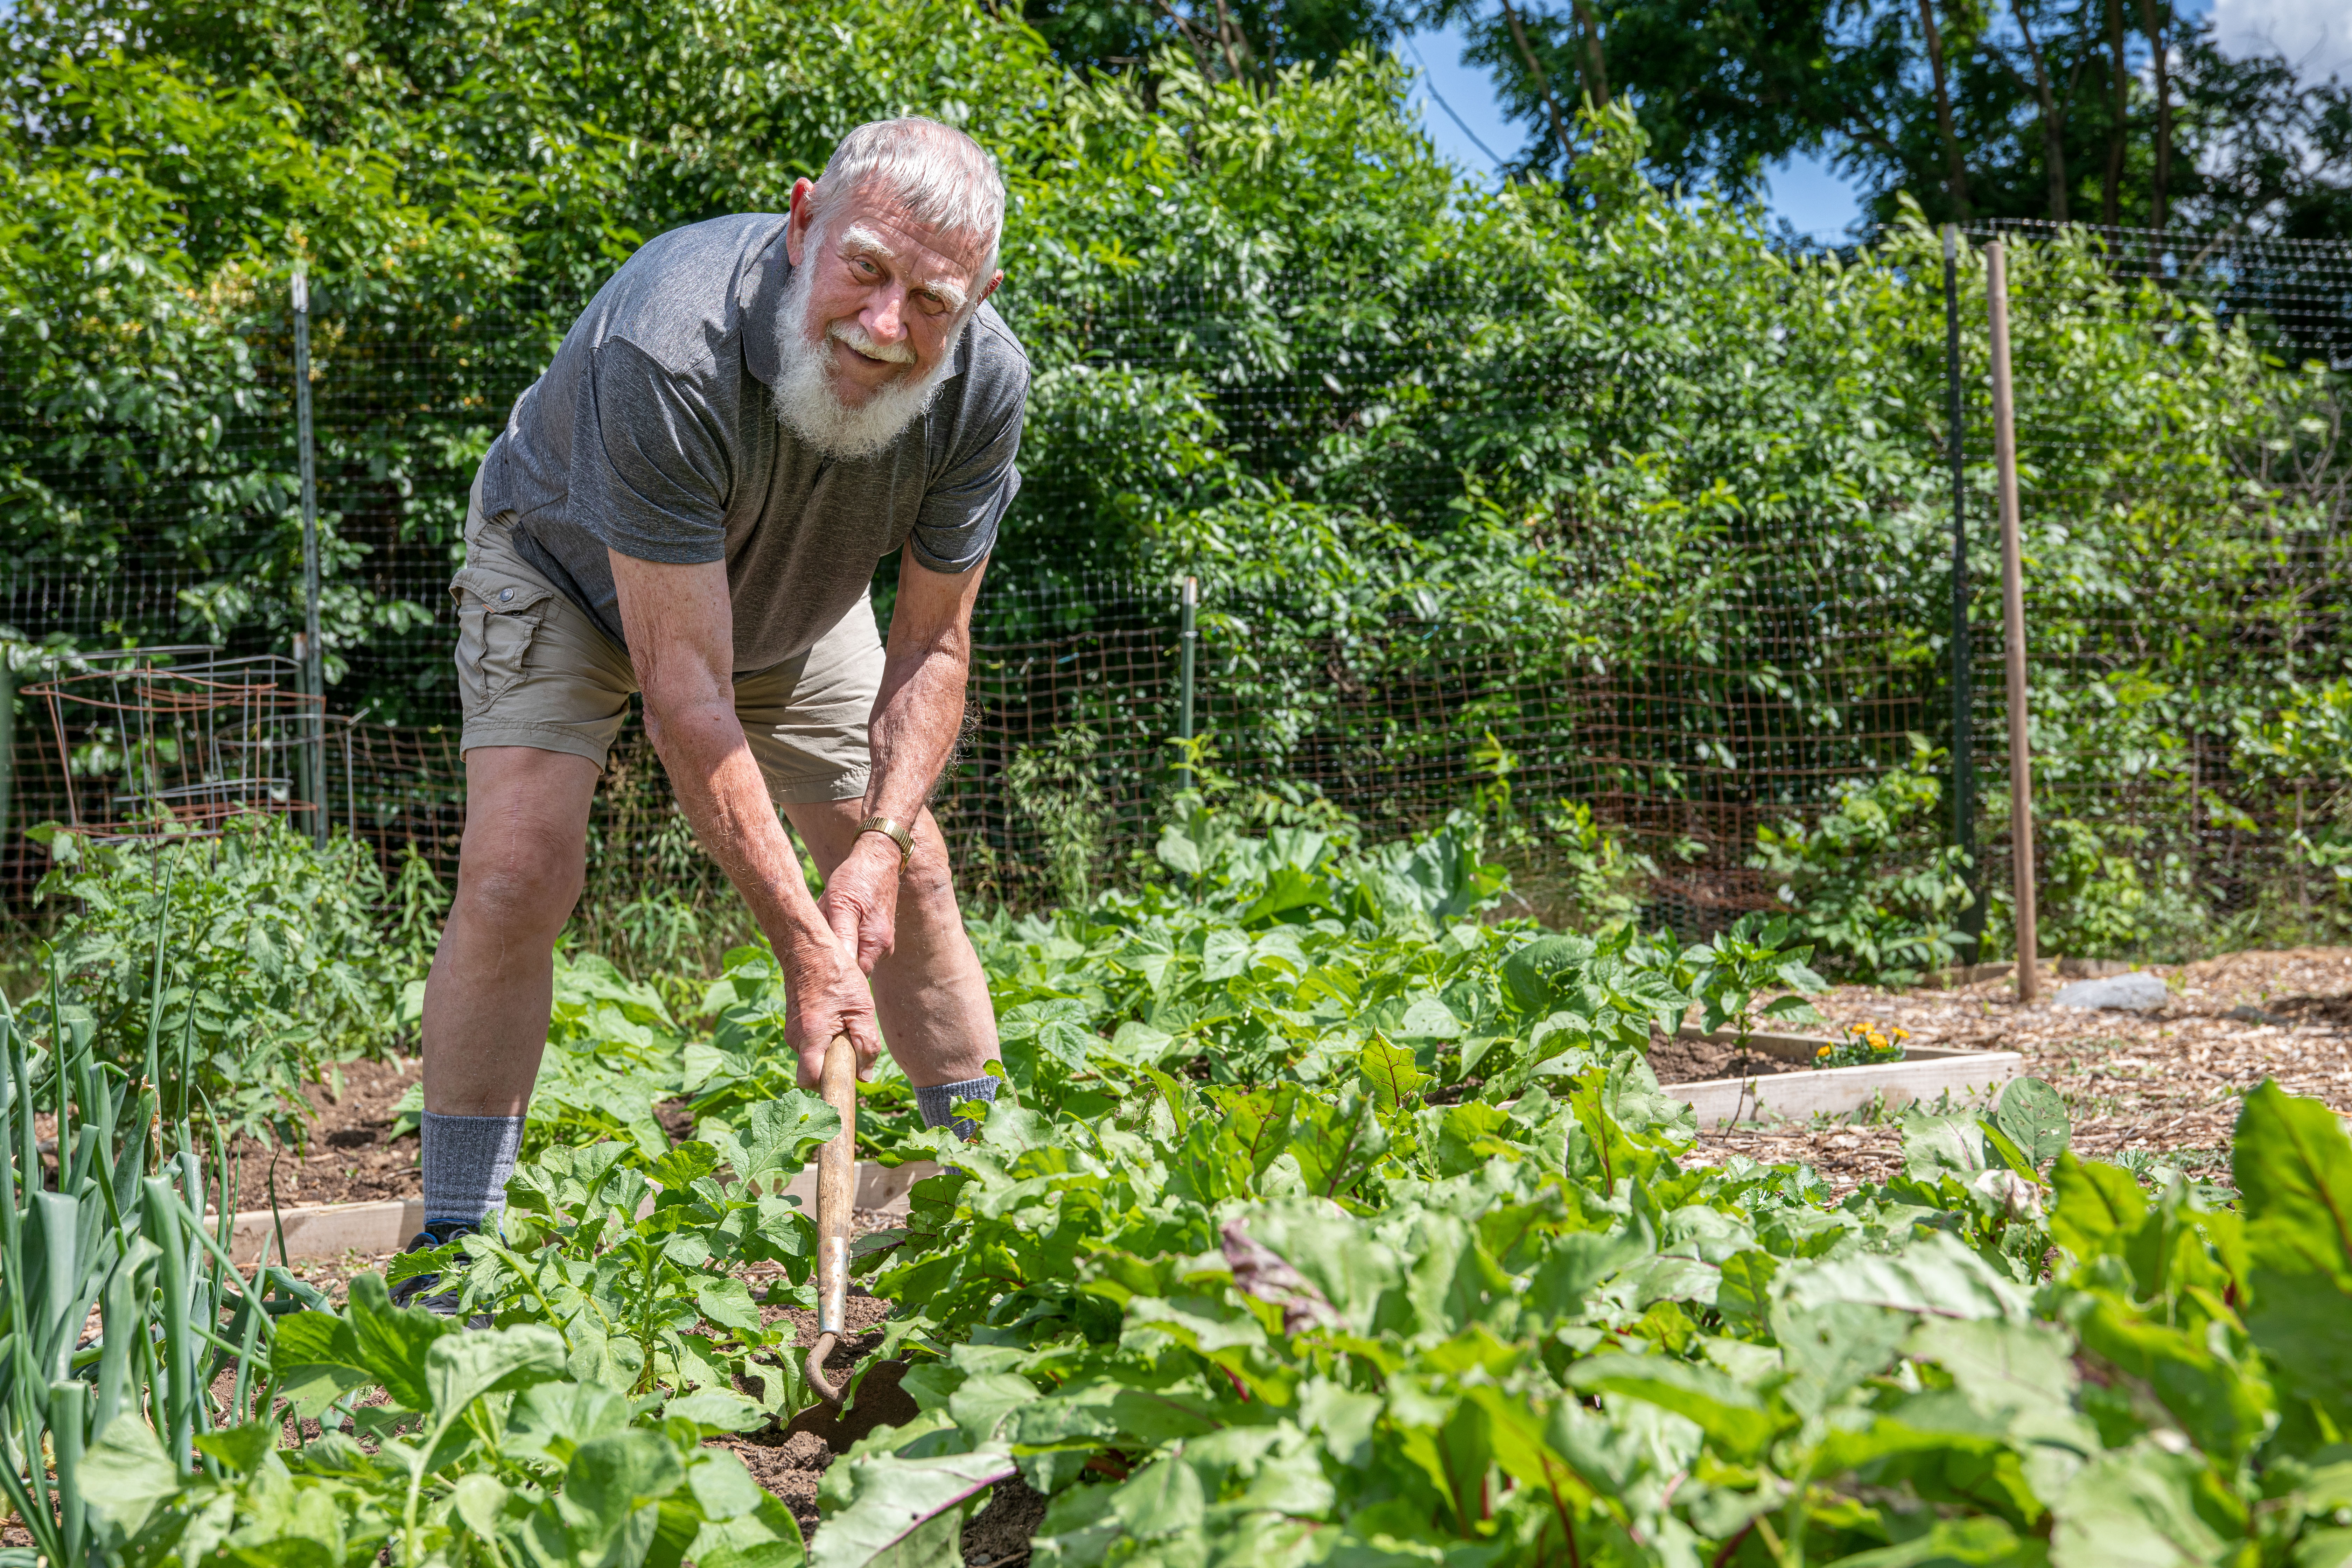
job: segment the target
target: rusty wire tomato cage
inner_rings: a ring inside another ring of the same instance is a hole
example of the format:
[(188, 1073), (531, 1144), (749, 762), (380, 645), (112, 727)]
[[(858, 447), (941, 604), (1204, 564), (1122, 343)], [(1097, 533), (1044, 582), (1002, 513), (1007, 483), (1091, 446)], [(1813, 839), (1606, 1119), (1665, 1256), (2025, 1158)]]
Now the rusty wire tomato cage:
[(289, 688), (302, 671), (297, 660), (274, 654), (227, 656), (215, 647), (183, 645), (59, 656), (60, 673), (22, 687), (23, 697), (47, 711), (63, 779), (68, 830), (109, 842), (218, 835), (234, 816), (257, 813), (281, 815), (319, 826), (324, 771), (318, 763), (325, 736), (323, 700)]

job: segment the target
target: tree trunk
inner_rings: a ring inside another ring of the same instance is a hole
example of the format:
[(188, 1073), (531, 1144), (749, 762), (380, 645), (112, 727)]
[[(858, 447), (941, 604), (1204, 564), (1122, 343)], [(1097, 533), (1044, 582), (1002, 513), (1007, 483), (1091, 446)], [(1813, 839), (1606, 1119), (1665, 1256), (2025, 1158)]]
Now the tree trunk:
[[(1611, 97), (1602, 46), (1598, 26), (1587, 0), (1574, 0), (1573, 12), (1581, 34), (1585, 58), (1585, 91), (1595, 111), (1608, 108)], [(2150, 0), (2141, 0), (2145, 6)]]
[(2106, 155), (2102, 191), (2103, 223), (2111, 228), (2120, 224), (2120, 184), (2124, 166), (2127, 124), (2127, 80), (2121, 0), (2105, 0), (2110, 60), (2110, 100)]
[(1517, 12), (1508, 0), (1501, 0), (1502, 12), (1516, 45), (1546, 106), (1550, 122), (1563, 156), (1562, 172), (1563, 177), (1574, 163), (1574, 151), (1563, 115), (1546, 72), (1533, 50)]
[(2019, 0), (2013, 8), (2032, 68), (2043, 142), (2048, 190), (2046, 216), (2054, 223), (2068, 222), (2070, 195), (2063, 140), (2064, 110), (2058, 101), (2050, 79), (2047, 60), (2032, 31), (2030, 15), (2024, 0)]
[(1941, 35), (1935, 16), (1932, 0), (1918, 0), (1923, 30), (1931, 66), (1939, 135), (1946, 153), (1948, 194), (1956, 217), (1965, 221), (1969, 215), (1964, 159), (1956, 133)]
[(2142, 25), (2153, 49), (2153, 83), (2157, 99), (2157, 115), (2153, 183), (2151, 226), (2162, 230), (2168, 224), (2168, 180), (2172, 149), (2172, 111), (2169, 100), (2168, 50), (2165, 25), (2159, 0), (2139, 0)]

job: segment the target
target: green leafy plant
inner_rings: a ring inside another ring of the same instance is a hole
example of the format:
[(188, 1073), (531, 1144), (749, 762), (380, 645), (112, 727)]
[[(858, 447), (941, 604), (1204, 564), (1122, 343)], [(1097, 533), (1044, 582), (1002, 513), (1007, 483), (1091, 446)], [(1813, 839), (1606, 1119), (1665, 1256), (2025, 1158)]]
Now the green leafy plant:
[[(266, 1258), (248, 1273), (229, 1258), (230, 1215), (219, 1128), (200, 1119), (201, 1091), (187, 1079), (189, 1055), (158, 1049), (171, 951), (182, 931), (160, 907), (148, 936), (150, 975), (142, 1060), (122, 1069), (123, 1043), (105, 1038), (92, 1012), (52, 1000), (42, 1015), (53, 1029), (45, 1047), (11, 1009), (0, 1011), (0, 1497), (32, 1545), (8, 1551), (19, 1564), (81, 1568), (119, 1562), (131, 1530), (115, 1511), (124, 1494), (110, 1455), (123, 1442), (152, 1455), (148, 1480), (167, 1489), (205, 1464), (271, 1409), (276, 1314), (323, 1302), (319, 1293)], [(57, 1159), (45, 1172), (40, 1134), (46, 1121)]]
[(1059, 728), (1044, 746), (1023, 746), (1003, 768), (1004, 791), (1014, 810), (1024, 815), (1044, 843), (1047, 883), (1062, 903), (1085, 902), (1096, 866), (1104, 855), (1107, 805), (1095, 762), (1100, 736), (1084, 723)]
[(1758, 852), (1748, 864), (1780, 881), (1779, 893), (1802, 937), (1815, 945), (1834, 967), (1876, 984), (1905, 984), (1954, 959), (1958, 915), (1970, 902), (1966, 858), (1957, 847), (1937, 844), (1942, 785), (1936, 769), (1945, 755), (1915, 734), (1907, 763), (1871, 778), (1848, 781), (1839, 786), (1837, 805), (1809, 827), (1794, 820), (1758, 828)]
[(746, 1426), (747, 1403), (730, 1394), (674, 1401), (656, 1411), (597, 1384), (565, 1377), (563, 1343), (553, 1331), (534, 1324), (475, 1331), (422, 1310), (393, 1308), (381, 1276), (357, 1276), (347, 1310), (299, 1312), (279, 1324), (273, 1366), (288, 1408), (329, 1428), (301, 1446), (279, 1449), (277, 1423), (261, 1421), (216, 1433), (205, 1444), (209, 1468), (191, 1476), (173, 1467), (147, 1428), (126, 1419), (110, 1430), (88, 1463), (102, 1482), (92, 1505), (121, 1542), (114, 1562), (139, 1568), (225, 1561), (260, 1564), (541, 1564), (610, 1568), (677, 1563), (685, 1552), (715, 1568), (800, 1561), (799, 1530), (788, 1510), (756, 1486), (734, 1455), (703, 1445), (708, 1436)]
[(393, 1279), (436, 1271), (465, 1254), (466, 1310), (490, 1310), (500, 1323), (544, 1323), (561, 1337), (563, 1363), (575, 1376), (631, 1395), (759, 1386), (758, 1409), (788, 1418), (808, 1401), (798, 1364), (789, 1356), (790, 1329), (770, 1327), (738, 1275), (750, 1263), (776, 1263), (791, 1286), (807, 1282), (814, 1253), (814, 1227), (783, 1189), (815, 1148), (839, 1130), (838, 1118), (814, 1096), (791, 1091), (751, 1108), (740, 1129), (711, 1142), (690, 1139), (648, 1160), (618, 1141), (557, 1146), (520, 1167), (510, 1182), (500, 1236), (476, 1236), (395, 1261)]
[[(385, 888), (371, 848), (340, 835), (320, 851), (277, 818), (255, 815), (230, 818), (218, 837), (113, 844), (94, 842), (51, 824), (32, 832), (49, 847), (55, 863), (37, 889), (41, 900), (69, 906), (51, 942), (60, 1001), (95, 1020), (97, 1047), (117, 1067), (134, 1067), (152, 1051), (175, 1066), (172, 1082), (199, 1093), (233, 1131), (287, 1139), (300, 1136), (300, 1088), (329, 1064), (383, 1048), (394, 1037), (398, 956), (380, 937), (375, 915)], [(47, 997), (29, 1002), (32, 1017), (47, 1027)], [(168, 925), (172, 935), (155, 965), (155, 933)], [(189, 1116), (194, 1108), (172, 1105), (170, 1116)]]

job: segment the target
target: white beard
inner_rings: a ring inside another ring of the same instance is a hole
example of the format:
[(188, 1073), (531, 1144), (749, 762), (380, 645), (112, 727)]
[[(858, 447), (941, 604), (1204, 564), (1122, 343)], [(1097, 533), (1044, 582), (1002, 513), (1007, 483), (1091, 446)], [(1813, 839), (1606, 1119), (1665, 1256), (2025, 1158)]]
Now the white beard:
[(874, 392), (861, 407), (845, 405), (834, 391), (829, 378), (833, 362), (832, 332), (809, 337), (805, 325), (814, 269), (795, 268), (781, 301), (781, 319), (793, 326), (780, 335), (781, 370), (773, 392), (777, 417), (785, 427), (831, 459), (853, 460), (878, 454), (926, 412), (953, 359), (963, 328), (951, 334), (937, 363), (923, 376), (893, 382)]

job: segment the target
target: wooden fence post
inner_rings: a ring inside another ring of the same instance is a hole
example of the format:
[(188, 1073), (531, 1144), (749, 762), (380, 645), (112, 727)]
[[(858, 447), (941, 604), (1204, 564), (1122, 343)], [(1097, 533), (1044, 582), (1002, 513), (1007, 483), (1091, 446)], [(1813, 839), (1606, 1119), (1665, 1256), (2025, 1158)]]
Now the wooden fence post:
[(2003, 241), (1995, 237), (1987, 247), (1990, 357), (1996, 459), (2002, 552), (2017, 965), (2017, 996), (2020, 1003), (2032, 1003), (2038, 997), (2038, 941), (2029, 738), (2021, 550)]

